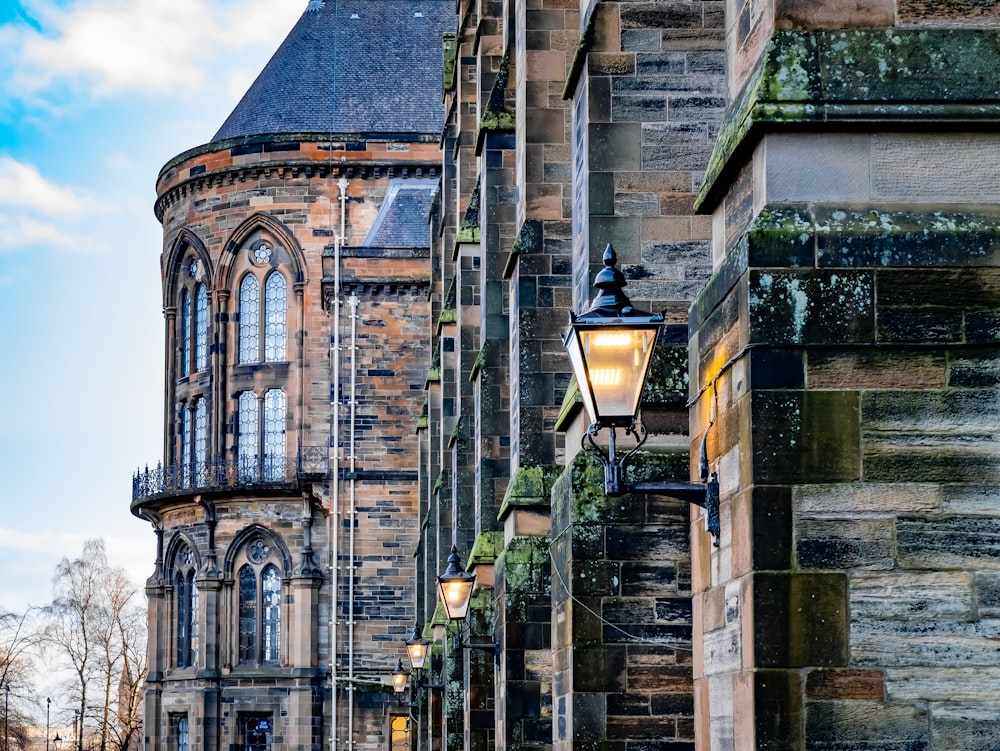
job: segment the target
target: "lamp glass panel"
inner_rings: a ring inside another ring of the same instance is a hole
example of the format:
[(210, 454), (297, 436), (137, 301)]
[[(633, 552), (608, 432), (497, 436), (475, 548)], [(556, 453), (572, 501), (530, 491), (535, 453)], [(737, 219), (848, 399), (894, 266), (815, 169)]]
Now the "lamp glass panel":
[(656, 337), (658, 327), (604, 326), (579, 330), (582, 357), (585, 363), (597, 420), (630, 420), (637, 412)]
[(472, 577), (445, 581), (439, 581), (439, 593), (450, 620), (464, 620), (468, 611), (472, 590), (476, 580)]
[(412, 669), (419, 669), (423, 667), (426, 656), (428, 644), (422, 641), (407, 642), (407, 650)]
[(396, 693), (402, 693), (405, 689), (408, 678), (408, 673), (400, 671), (401, 672), (394, 672), (392, 675), (393, 688)]
[(588, 383), (587, 371), (581, 349), (580, 338), (580, 333), (574, 328), (566, 339), (566, 347), (573, 373), (579, 388), (584, 405), (590, 419), (591, 424), (597, 422), (597, 414)]

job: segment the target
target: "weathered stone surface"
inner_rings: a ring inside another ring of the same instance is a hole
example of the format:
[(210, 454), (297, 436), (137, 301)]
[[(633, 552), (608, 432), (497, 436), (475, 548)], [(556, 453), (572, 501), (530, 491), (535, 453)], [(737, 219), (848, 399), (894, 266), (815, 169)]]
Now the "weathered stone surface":
[(809, 352), (807, 369), (810, 388), (832, 388), (880, 389), (901, 388), (942, 388), (948, 378), (955, 379), (955, 363), (949, 363), (945, 352), (915, 352), (878, 350), (852, 351), (846, 349), (841, 351), (823, 351)]
[(945, 570), (952, 569), (1000, 569), (1000, 518), (972, 517), (901, 517), (897, 522), (898, 564), (911, 569)]
[(878, 670), (834, 668), (810, 670), (806, 679), (806, 695), (808, 699), (819, 700), (884, 701), (883, 673)]
[[(898, 572), (881, 574), (861, 573), (851, 575), (850, 596), (851, 617), (858, 621), (919, 618), (924, 620), (951, 619), (968, 619), (972, 617), (979, 590), (979, 606), (982, 611), (983, 588), (975, 589), (972, 572), (947, 572), (929, 571), (916, 573)], [(986, 591), (994, 591), (985, 582)]]
[(860, 455), (857, 441), (859, 416), (858, 395), (852, 392), (765, 392), (751, 393), (752, 417), (753, 462), (758, 481), (768, 484), (793, 484), (806, 481), (832, 482), (857, 480), (860, 474)]
[(774, 670), (764, 670), (753, 673), (754, 694), (753, 699), (754, 730), (757, 743), (756, 748), (762, 751), (776, 751), (780, 749), (801, 747), (802, 711), (800, 676), (798, 671)]
[[(754, 664), (759, 667), (771, 667), (842, 666), (846, 664), (848, 647), (847, 630), (847, 578), (838, 574), (783, 574), (758, 572), (752, 576)], [(816, 628), (816, 624), (822, 624), (824, 628)]]
[(1000, 656), (1000, 622), (995, 620), (963, 621), (923, 618), (907, 620), (856, 620), (851, 623), (850, 632), (852, 662), (859, 665), (898, 666), (921, 667), (931, 675), (937, 667), (971, 666), (976, 665), (986, 667), (996, 665)]
[(801, 519), (795, 524), (796, 560), (801, 568), (830, 569), (890, 569), (894, 566), (893, 524), (891, 519), (869, 519), (823, 519), (817, 520)]
[(828, 516), (841, 518), (845, 515), (879, 514), (938, 510), (941, 505), (941, 487), (934, 484), (902, 483), (867, 483), (856, 483), (813, 485), (797, 485), (792, 491), (795, 510), (800, 515), (817, 517)]
[(1000, 692), (1000, 668), (991, 666), (974, 667), (939, 667), (932, 670), (924, 667), (890, 668), (886, 670), (886, 688), (889, 699), (898, 702), (974, 702), (990, 705), (994, 704)]
[(806, 707), (805, 731), (806, 735), (805, 750), (813, 751), (931, 751), (926, 709), (916, 706), (899, 705), (889, 706), (873, 702), (810, 702)]
[(814, 201), (859, 203), (869, 201), (870, 163), (870, 137), (866, 134), (820, 133), (776, 133), (767, 135), (765, 140), (766, 198), (767, 203), (780, 203)]
[(873, 275), (864, 271), (835, 271), (751, 270), (749, 277), (749, 322), (752, 341), (775, 343), (837, 343), (874, 341), (874, 296), (875, 285)]
[(965, 705), (943, 704), (931, 706), (931, 736), (933, 748), (958, 749), (965, 751), (994, 751), (1000, 747), (1000, 705)]

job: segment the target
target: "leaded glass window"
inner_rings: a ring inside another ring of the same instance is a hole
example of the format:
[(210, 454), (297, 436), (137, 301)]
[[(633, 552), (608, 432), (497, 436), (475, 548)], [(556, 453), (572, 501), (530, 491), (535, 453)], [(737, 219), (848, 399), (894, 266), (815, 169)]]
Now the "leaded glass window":
[(175, 579), (177, 626), (176, 632), (177, 640), (177, 667), (187, 667), (190, 663), (190, 652), (189, 648), (190, 640), (191, 608), (191, 600), (190, 581), (183, 573), (178, 572)]
[(190, 342), (189, 337), (191, 329), (191, 306), (190, 297), (188, 292), (185, 288), (181, 293), (180, 314), (178, 324), (179, 328), (178, 335), (179, 352), (178, 356), (179, 362), (179, 366), (178, 370), (181, 377), (189, 375), (190, 369)]
[(281, 582), (277, 567), (271, 564), (264, 568), (262, 576), (263, 627), (262, 662), (272, 664), (278, 664), (280, 657), (280, 596)]
[(189, 751), (189, 724), (187, 715), (177, 717), (176, 721), (175, 730), (177, 742), (177, 751)]
[(241, 751), (270, 751), (273, 728), (270, 716), (250, 715), (252, 716), (240, 716), (239, 721), (242, 742)]
[(280, 480), (284, 477), (286, 394), (280, 389), (272, 389), (265, 392), (264, 403), (264, 431), (263, 435), (264, 447), (264, 480)]
[(176, 625), (176, 665), (181, 668), (195, 665), (197, 660), (198, 640), (197, 620), (198, 616), (198, 595), (195, 581), (194, 558), (192, 551), (187, 545), (182, 545), (175, 558), (176, 568), (174, 577)]
[(206, 369), (208, 364), (208, 298), (207, 289), (204, 284), (198, 284), (195, 291), (194, 341), (195, 370), (200, 371)]
[(181, 459), (179, 463), (181, 476), (180, 479), (182, 487), (190, 487), (191, 483), (191, 446), (192, 442), (191, 427), (191, 417), (187, 405), (182, 403), (180, 410)]
[(197, 587), (194, 581), (194, 572), (189, 572), (189, 584), (191, 595), (190, 599), (191, 605), (189, 652), (191, 665), (196, 665), (197, 663), (200, 645), (200, 638), (198, 626), (199, 604), (199, 595)]
[(195, 402), (194, 423), (194, 485), (204, 484), (204, 475), (207, 464), (207, 440), (208, 426), (207, 403), (205, 398), (197, 398)]
[(247, 274), (240, 285), (239, 306), (239, 327), (238, 342), (239, 364), (259, 362), (259, 338), (260, 294), (258, 280), (251, 274)]
[(265, 284), (265, 345), (264, 360), (269, 362), (286, 360), (286, 340), (287, 336), (286, 313), (286, 282), (284, 276), (277, 272), (273, 272), (267, 276)]
[(239, 663), (252, 663), (256, 661), (257, 623), (257, 584), (255, 572), (249, 565), (245, 565), (240, 569), (238, 578), (239, 588), (239, 636), (238, 653)]
[(245, 391), (240, 393), (238, 404), (237, 461), (240, 481), (251, 481), (257, 477), (258, 470), (257, 463), (259, 435), (258, 401), (255, 393), (251, 391)]

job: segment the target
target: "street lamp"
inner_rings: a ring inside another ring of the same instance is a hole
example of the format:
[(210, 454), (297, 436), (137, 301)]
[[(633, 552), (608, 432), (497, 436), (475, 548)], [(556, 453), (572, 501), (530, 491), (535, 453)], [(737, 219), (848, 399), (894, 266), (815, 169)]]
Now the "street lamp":
[(46, 751), (49, 751), (49, 740), (50, 718), (51, 698), (47, 698), (46, 719)]
[(475, 574), (467, 572), (462, 569), (457, 551), (457, 546), (453, 544), (445, 572), (438, 577), (439, 585), (439, 593), (449, 619), (453, 621), (461, 621), (466, 618), (475, 581)]
[(53, 740), (53, 745), (56, 751), (60, 751), (63, 740), (59, 735), (58, 730)]
[(429, 642), (423, 638), (420, 632), (419, 624), (415, 623), (411, 637), (405, 643), (412, 670), (421, 669), (424, 665), (427, 653)]
[(83, 726), (83, 715), (81, 709), (74, 709), (74, 713), (76, 716), (76, 731), (78, 746), (78, 751), (83, 751), (83, 742), (82, 738)]
[[(609, 242), (603, 256), (604, 268), (596, 275), (593, 286), (599, 291), (589, 309), (578, 317), (571, 313), (570, 326), (562, 339), (591, 424), (582, 439), (582, 448), (604, 465), (606, 495), (615, 497), (629, 492), (664, 494), (706, 508), (706, 526), (717, 546), (720, 532), (718, 479), (715, 473), (709, 480), (705, 438), (702, 442), (700, 467), (701, 483), (656, 481), (627, 484), (624, 477), (625, 466), (631, 457), (646, 442), (647, 432), (638, 417), (642, 393), (645, 385), (657, 336), (664, 324), (664, 316), (635, 309), (623, 289), (627, 283), (621, 271), (616, 266), (618, 257)], [(634, 438), (636, 444), (622, 457), (616, 457), (616, 440), (618, 427)], [(604, 427), (610, 431), (607, 455), (594, 439)]]

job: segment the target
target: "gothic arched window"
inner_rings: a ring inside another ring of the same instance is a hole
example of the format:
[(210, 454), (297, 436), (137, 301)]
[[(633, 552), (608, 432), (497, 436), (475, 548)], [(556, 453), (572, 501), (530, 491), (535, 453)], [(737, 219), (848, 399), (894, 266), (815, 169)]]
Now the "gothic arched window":
[(261, 283), (252, 272), (245, 275), (240, 283), (239, 296), (238, 364), (249, 364), (261, 362), (277, 362), (287, 360), (287, 281), (279, 271), (272, 271), (264, 279), (263, 310), (261, 304)]
[(204, 484), (204, 477), (207, 466), (207, 444), (208, 424), (207, 403), (205, 398), (199, 396), (195, 401), (194, 418), (193, 463), (194, 485)]
[(191, 307), (190, 296), (187, 289), (181, 291), (180, 314), (178, 323), (179, 365), (179, 376), (184, 377), (190, 374), (190, 343), (191, 321)]
[(259, 331), (260, 299), (259, 283), (256, 277), (251, 274), (247, 274), (240, 283), (239, 305), (238, 362), (241, 364), (259, 362)]
[(280, 389), (271, 389), (265, 392), (264, 402), (263, 448), (264, 462), (264, 479), (271, 481), (279, 480), (284, 477), (285, 451), (285, 421), (287, 405), (285, 393)]
[(270, 557), (271, 549), (263, 540), (257, 539), (247, 549), (248, 562), (241, 567), (238, 574), (238, 619), (239, 623), (238, 646), (238, 660), (240, 664), (280, 665), (281, 625), (281, 577), (277, 566), (271, 563), (261, 566)]
[(186, 403), (180, 404), (180, 435), (181, 439), (180, 468), (180, 483), (181, 487), (190, 487), (192, 483), (191, 458), (192, 436), (192, 425), (190, 412)]
[(243, 481), (251, 481), (257, 477), (259, 434), (258, 400), (256, 394), (252, 391), (245, 391), (240, 393), (238, 400), (237, 431), (237, 456), (239, 477)]
[(208, 365), (208, 298), (207, 289), (204, 284), (199, 283), (195, 289), (194, 322), (194, 371), (200, 371), (206, 369)]
[(175, 574), (174, 583), (175, 587), (176, 637), (176, 667), (187, 667), (195, 665), (197, 661), (199, 643), (198, 632), (198, 594), (195, 578), (194, 556), (190, 548), (185, 545), (178, 551), (175, 560)]
[(286, 342), (287, 336), (286, 313), (286, 280), (279, 272), (273, 272), (266, 277), (265, 288), (265, 315), (264, 319), (265, 337), (264, 360), (269, 362), (282, 361), (286, 360)]

